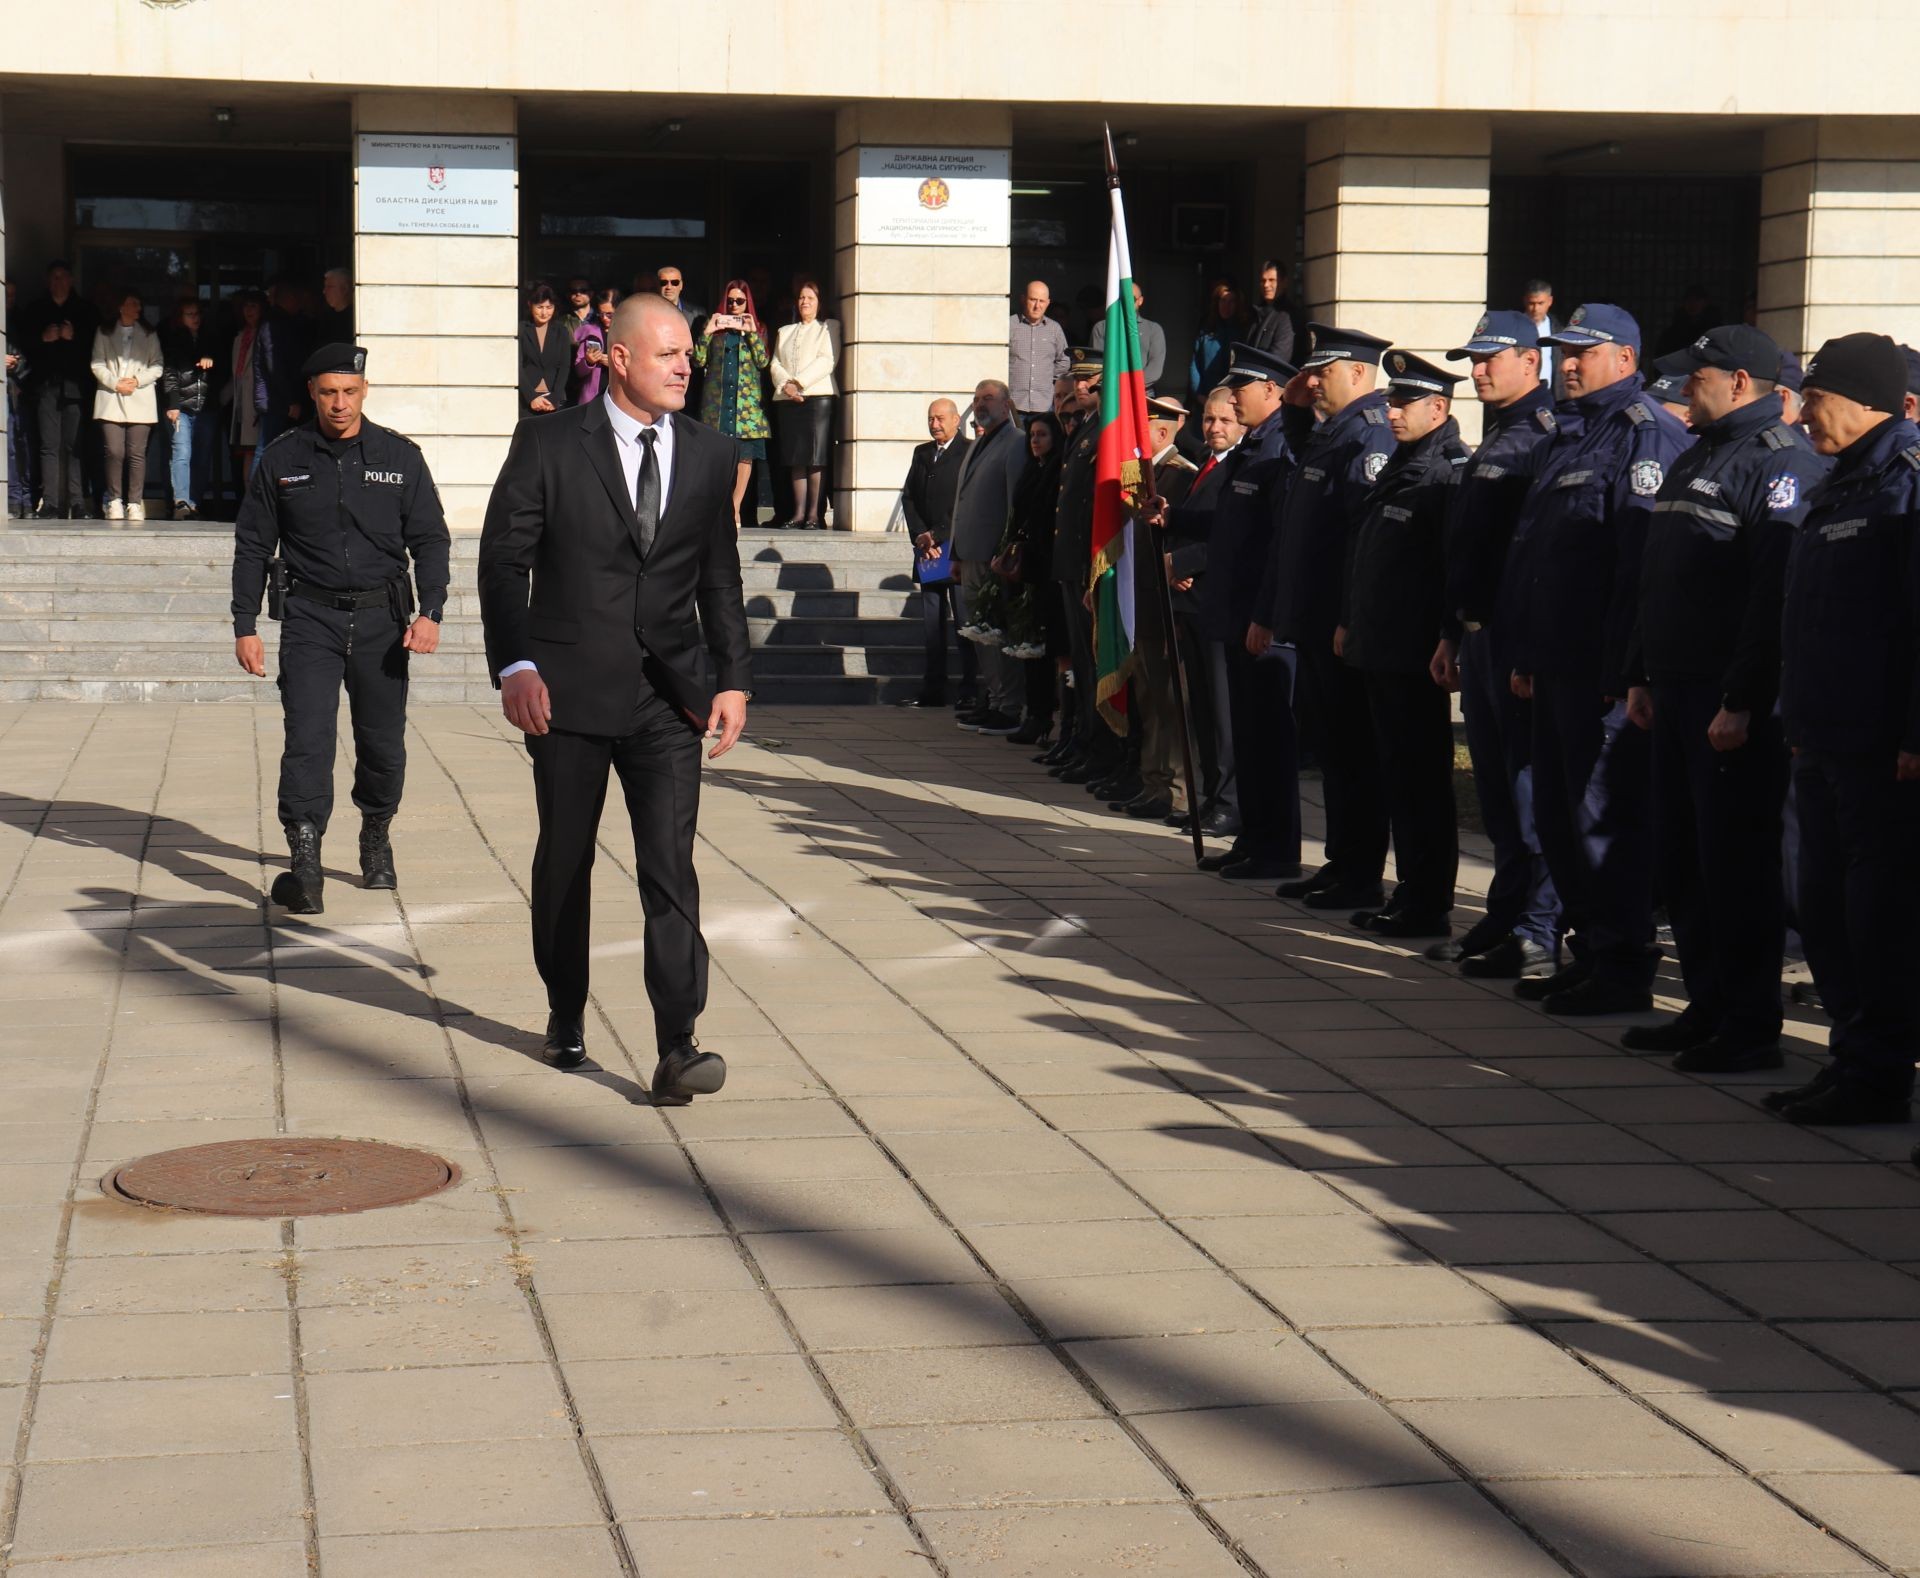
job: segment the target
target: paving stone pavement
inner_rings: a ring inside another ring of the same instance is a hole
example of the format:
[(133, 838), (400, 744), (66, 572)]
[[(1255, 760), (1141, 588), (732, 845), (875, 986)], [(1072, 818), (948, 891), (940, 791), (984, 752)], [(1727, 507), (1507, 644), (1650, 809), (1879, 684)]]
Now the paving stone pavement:
[[(702, 1036), (733, 1069), (721, 1097), (654, 1111), (629, 840), (610, 811), (598, 874), (592, 1067), (566, 1076), (536, 1059), (543, 1006), (527, 955), (525, 885), (534, 832), (525, 755), (486, 708), (417, 709), (396, 896), (331, 882), (324, 917), (276, 918), (261, 898), (281, 853), (271, 805), (279, 719), (271, 708), (0, 706), (0, 1431), (15, 1447), (0, 1506), (0, 1568), (28, 1578), (375, 1578), (379, 1575), (1111, 1575), (1714, 1575), (1920, 1573), (1920, 1187), (1905, 1159), (1912, 1131), (1799, 1132), (1758, 1109), (1772, 1076), (1703, 1082), (1617, 1050), (1617, 1026), (1572, 1027), (1326, 919), (1195, 873), (1179, 836), (1108, 815), (1004, 744), (894, 709), (757, 712), (753, 740), (708, 774), (699, 859), (715, 980)], [(167, 1216), (106, 1199), (98, 1181), (115, 1164), (171, 1146), (279, 1133), (375, 1138), (437, 1149), (463, 1170), (456, 1189), (404, 1208), (285, 1222)], [(350, 864), (355, 817), (346, 809), (329, 854)]]

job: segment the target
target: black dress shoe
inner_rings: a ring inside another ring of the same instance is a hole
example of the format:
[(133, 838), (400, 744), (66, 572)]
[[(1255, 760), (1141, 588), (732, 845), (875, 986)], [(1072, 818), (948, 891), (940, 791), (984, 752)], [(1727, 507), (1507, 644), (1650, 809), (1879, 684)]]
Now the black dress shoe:
[(1059, 765), (1073, 752), (1075, 741), (1071, 732), (1064, 732), (1054, 746), (1035, 759), (1051, 767)]
[(1378, 936), (1403, 939), (1415, 939), (1446, 935), (1452, 927), (1447, 913), (1423, 913), (1412, 911), (1391, 909), (1384, 912), (1374, 912), (1371, 924), (1363, 928)]
[(1555, 971), (1554, 951), (1539, 943), (1514, 936), (1500, 942), (1484, 952), (1462, 958), (1459, 967), (1461, 975), (1469, 978), (1531, 980), (1551, 976)]
[(1276, 896), (1284, 899), (1297, 900), (1336, 886), (1340, 881), (1339, 874), (1326, 865), (1314, 873), (1283, 884), (1276, 892)]
[(581, 1017), (554, 1012), (549, 1015), (542, 1052), (543, 1061), (556, 1069), (571, 1069), (580, 1066), (586, 1058)]
[(1286, 876), (1293, 868), (1286, 862), (1275, 857), (1253, 856), (1233, 860), (1217, 868), (1219, 875), (1230, 880), (1270, 882)]
[(1133, 818), (1143, 820), (1163, 820), (1171, 813), (1171, 803), (1169, 799), (1157, 796), (1146, 800), (1136, 799), (1125, 807), (1126, 813)]
[(1784, 1060), (1778, 1040), (1746, 1044), (1730, 1043), (1716, 1037), (1679, 1052), (1672, 1060), (1672, 1066), (1679, 1072), (1707, 1074), (1732, 1074), (1782, 1067)]
[(1506, 928), (1499, 923), (1484, 917), (1458, 937), (1436, 943), (1425, 950), (1425, 957), (1436, 962), (1456, 963), (1463, 959), (1484, 953), (1512, 935)]
[(1381, 909), (1384, 895), (1380, 883), (1343, 883), (1312, 891), (1299, 901), (1306, 908), (1316, 910), (1376, 910)]
[(651, 1093), (655, 1106), (683, 1106), (689, 1104), (693, 1096), (717, 1093), (725, 1084), (727, 1069), (720, 1054), (702, 1051), (689, 1039), (663, 1050), (651, 1082)]
[(1621, 1034), (1620, 1043), (1624, 1049), (1635, 1052), (1676, 1054), (1686, 1052), (1704, 1045), (1714, 1038), (1715, 1028), (1706, 1016), (1689, 1008), (1674, 1019), (1660, 1025), (1631, 1027)]
[(1790, 1122), (1812, 1126), (1847, 1126), (1906, 1123), (1911, 1118), (1911, 1099), (1909, 1095), (1879, 1092), (1837, 1081), (1820, 1093), (1785, 1107), (1781, 1114)]
[(1811, 1080), (1801, 1086), (1770, 1092), (1762, 1098), (1762, 1106), (1775, 1113), (1781, 1113), (1790, 1107), (1818, 1096), (1834, 1087), (1840, 1081), (1836, 1065), (1829, 1062), (1818, 1070)]
[(1563, 991), (1552, 993), (1542, 1000), (1542, 1006), (1548, 1014), (1563, 1017), (1597, 1017), (1648, 1012), (1652, 1006), (1651, 991), (1591, 976)]
[(943, 696), (921, 694), (923, 695), (899, 702), (900, 707), (929, 710), (944, 710), (947, 704)]
[(1057, 770), (1055, 775), (1063, 784), (1084, 785), (1091, 781), (1097, 769), (1089, 763), (1082, 761)]
[(1236, 845), (1223, 852), (1204, 856), (1198, 862), (1198, 869), (1210, 872), (1218, 872), (1245, 859), (1244, 853)]
[(1202, 835), (1211, 839), (1234, 838), (1240, 835), (1242, 827), (1240, 820), (1233, 815), (1216, 810), (1203, 819), (1200, 825)]
[(1046, 737), (1048, 730), (1043, 721), (1036, 718), (1029, 718), (1015, 731), (1006, 737), (1010, 744), (1030, 746), (1037, 744)]
[(1522, 978), (1514, 987), (1514, 995), (1519, 999), (1538, 1002), (1584, 983), (1592, 974), (1592, 964), (1585, 959), (1575, 958), (1557, 971), (1544, 976)]
[(1123, 805), (1130, 802), (1142, 792), (1143, 785), (1137, 773), (1131, 773), (1123, 770), (1089, 782), (1088, 792), (1101, 799)]

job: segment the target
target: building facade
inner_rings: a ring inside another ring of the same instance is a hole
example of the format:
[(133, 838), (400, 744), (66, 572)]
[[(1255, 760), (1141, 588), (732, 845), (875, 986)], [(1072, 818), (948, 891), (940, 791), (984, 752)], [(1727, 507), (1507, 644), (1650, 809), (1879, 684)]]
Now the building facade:
[[(0, 0), (0, 195), (6, 276), (31, 303), (48, 259), (73, 258), (85, 293), (138, 284), (157, 307), (344, 264), (354, 272), (358, 337), (370, 350), (370, 415), (422, 442), (457, 526), (474, 529), (518, 412), (516, 334), (525, 282), (582, 275), (621, 288), (671, 262), (703, 305), (733, 275), (765, 282), (774, 322), (800, 276), (818, 277), (845, 335), (834, 516), (843, 528), (884, 530), (929, 400), (1004, 374), (1007, 314), (1026, 279), (1044, 277), (1071, 332), (1090, 324), (1105, 277), (1101, 125), (1114, 128), (1129, 196), (1135, 268), (1169, 343), (1165, 388), (1183, 393), (1210, 283), (1227, 276), (1246, 289), (1264, 258), (1288, 262), (1304, 312), (1380, 333), (1426, 355), (1460, 342), (1488, 301), (1512, 305), (1529, 277), (1552, 279), (1561, 313), (1589, 298), (1627, 304), (1657, 345), (1701, 318), (1751, 318), (1801, 352), (1855, 327), (1920, 340), (1920, 122), (1907, 92), (1920, 44), (1875, 1), (1409, 0), (1116, 0), (1089, 13), (981, 0), (747, 0), (713, 11), (648, 1), (576, 15), (520, 0), (345, 0), (321, 13), (276, 0), (68, 0), (56, 29), (32, 0)], [(956, 175), (916, 223), (878, 172), (890, 156), (947, 154)], [(980, 217), (977, 179), (1004, 210)]]

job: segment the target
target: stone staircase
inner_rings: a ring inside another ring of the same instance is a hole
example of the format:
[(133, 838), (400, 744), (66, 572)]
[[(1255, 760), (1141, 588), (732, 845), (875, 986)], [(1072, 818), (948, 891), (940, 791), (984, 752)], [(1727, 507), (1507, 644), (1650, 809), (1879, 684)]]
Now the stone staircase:
[[(228, 618), (232, 528), (219, 524), (153, 522), (120, 530), (101, 522), (10, 522), (0, 534), (0, 700), (272, 700), (271, 682), (244, 675), (233, 661)], [(860, 704), (911, 697), (921, 686), (921, 626), (904, 537), (749, 529), (740, 545), (759, 701), (783, 704)], [(439, 653), (414, 665), (412, 695), (421, 702), (492, 701), (473, 590), (477, 537), (456, 536), (446, 635)], [(271, 676), (279, 627), (262, 618)]]

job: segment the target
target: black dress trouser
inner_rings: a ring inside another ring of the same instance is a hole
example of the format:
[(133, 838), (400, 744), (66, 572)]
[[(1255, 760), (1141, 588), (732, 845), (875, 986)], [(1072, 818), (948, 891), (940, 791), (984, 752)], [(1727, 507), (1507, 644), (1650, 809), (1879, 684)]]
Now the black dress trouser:
[(62, 510), (86, 503), (83, 437), (87, 410), (79, 397), (67, 398), (56, 381), (42, 385), (37, 397), (38, 428), (40, 439), (40, 477), (43, 504)]
[(1364, 674), (1390, 827), (1397, 881), (1390, 907), (1405, 914), (1429, 917), (1444, 915), (1454, 907), (1458, 865), (1458, 833), (1452, 782), (1454, 745), (1450, 694), (1435, 684), (1428, 673), (1368, 671)]
[(1297, 697), (1301, 733), (1317, 755), (1323, 778), (1326, 865), (1346, 884), (1371, 885), (1382, 879), (1389, 838), (1389, 824), (1366, 684), (1361, 674), (1330, 649), (1317, 645), (1300, 649)]
[(610, 769), (619, 775), (631, 825), (637, 878), (644, 912), (643, 947), (645, 983), (661, 1048), (690, 1036), (708, 995), (708, 952), (699, 926), (699, 894), (693, 854), (700, 785), (700, 735), (673, 706), (650, 689), (636, 708), (633, 731), (618, 737), (554, 731), (525, 739), (533, 766), (540, 831), (532, 868), (532, 924), (535, 961), (555, 1013), (577, 1018), (584, 1010), (589, 988), (590, 880)]
[(399, 808), (404, 782), (408, 651), (400, 644), (404, 629), (388, 606), (346, 611), (326, 608), (302, 598), (289, 596), (282, 628), (277, 683), (282, 695), (285, 735), (278, 790), (278, 809), (282, 825), (307, 820), (324, 834), (331, 815), (339, 699), (343, 683), (348, 697), (354, 746), (353, 802), (365, 816), (391, 817)]

